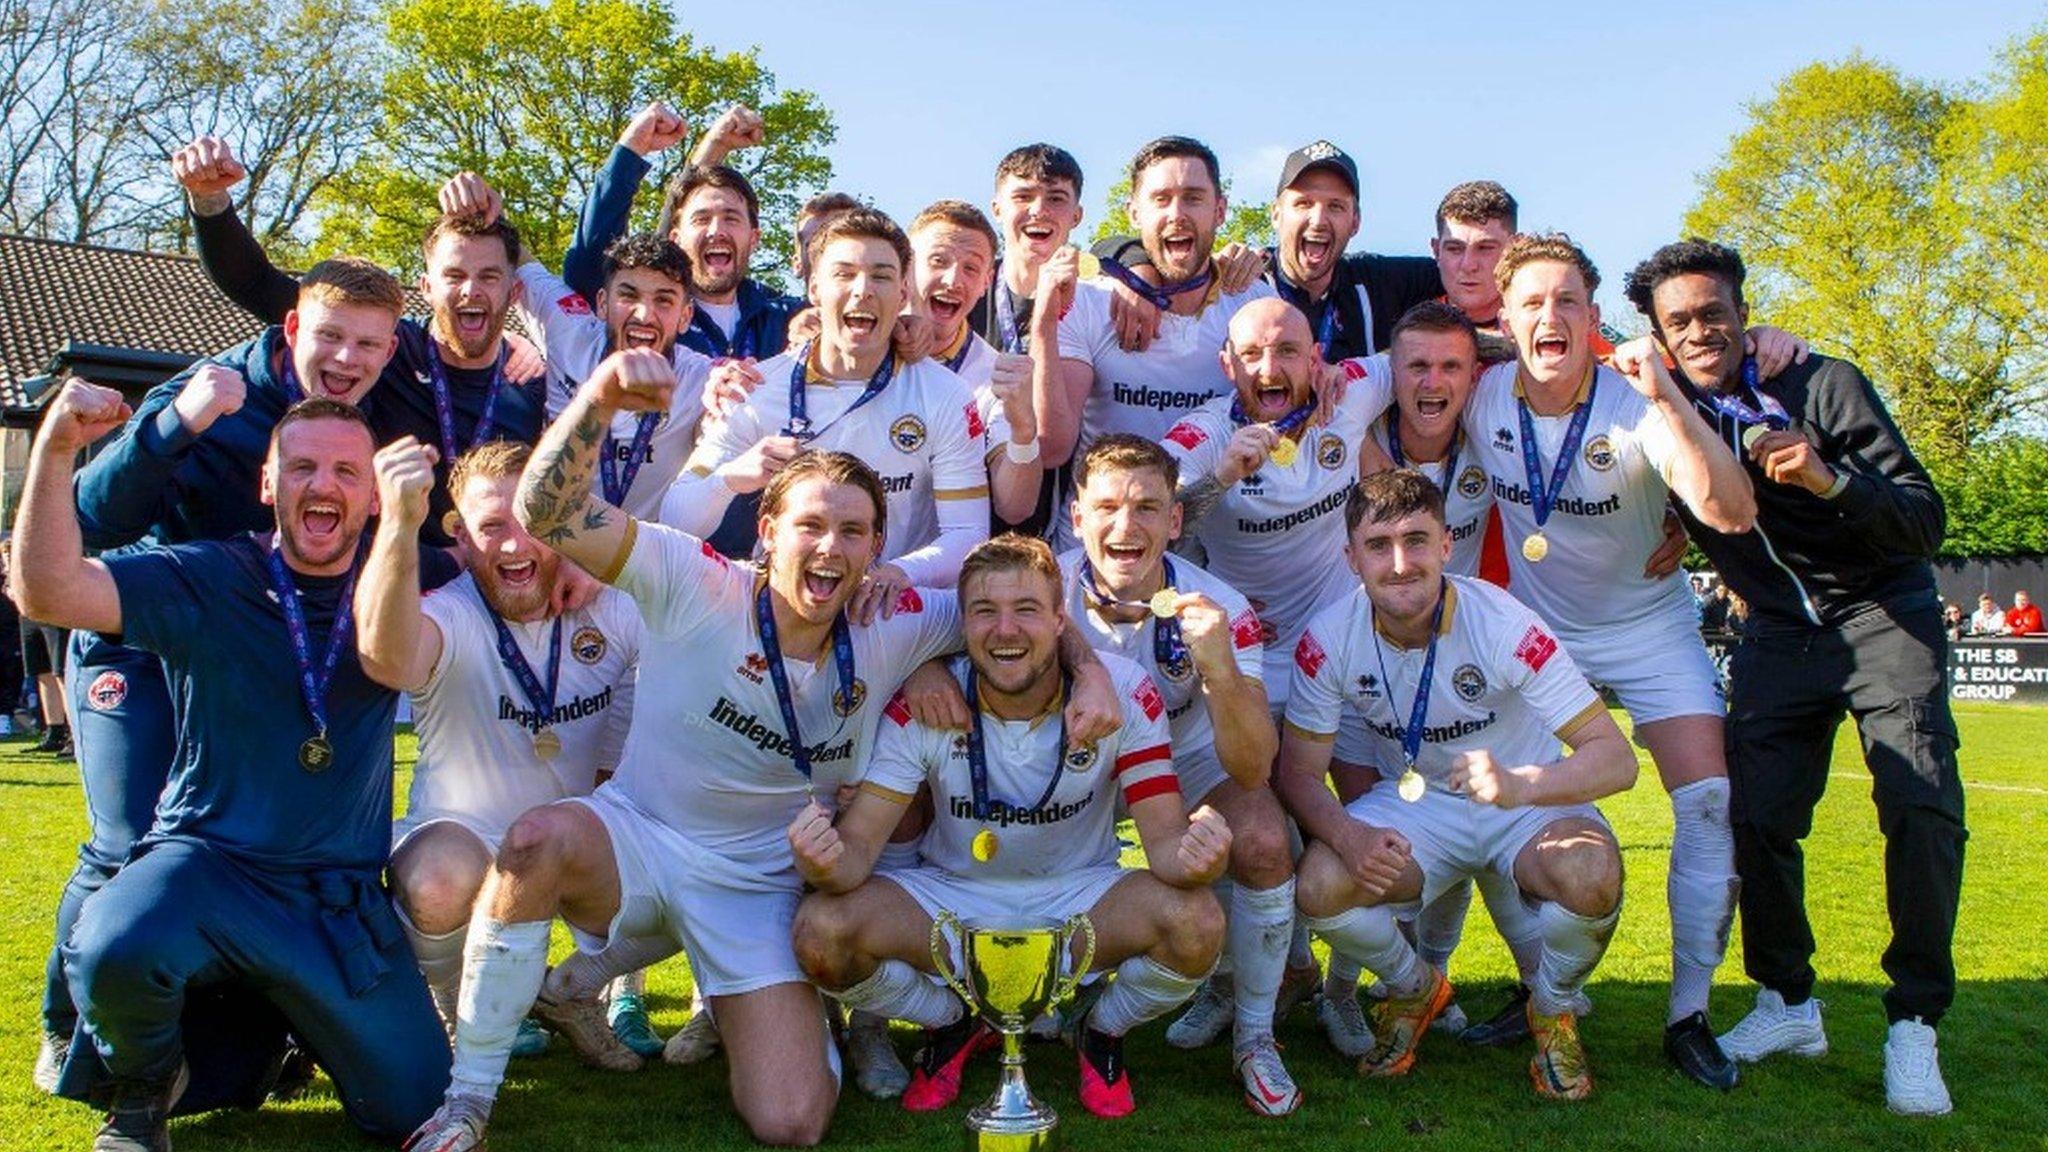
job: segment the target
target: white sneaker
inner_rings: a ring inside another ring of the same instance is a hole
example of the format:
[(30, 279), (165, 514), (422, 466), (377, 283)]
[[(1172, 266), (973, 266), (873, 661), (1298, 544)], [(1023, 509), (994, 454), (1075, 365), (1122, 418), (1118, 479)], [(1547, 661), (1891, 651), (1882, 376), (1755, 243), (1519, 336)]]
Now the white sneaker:
[(1455, 999), (1437, 1017), (1431, 1024), (1431, 1030), (1455, 1037), (1463, 1033), (1469, 1025), (1469, 1020)]
[(706, 1060), (719, 1049), (721, 1041), (714, 1017), (708, 1010), (700, 1009), (667, 1041), (662, 1057), (667, 1063), (681, 1065), (695, 1064)]
[(846, 1031), (847, 1052), (855, 1071), (855, 1083), (865, 1094), (878, 1099), (899, 1098), (910, 1083), (910, 1074), (891, 1042), (887, 1022), (867, 1017), (861, 1012), (849, 1024)]
[(456, 1093), (447, 1096), (440, 1108), (406, 1140), (403, 1146), (404, 1152), (471, 1152), (483, 1149), (490, 1105), (469, 1095)]
[(1172, 1047), (1187, 1050), (1201, 1048), (1213, 1043), (1232, 1027), (1235, 1017), (1234, 993), (1212, 977), (1200, 986), (1186, 1011), (1166, 1029), (1165, 1038)]
[(1302, 1093), (1281, 1060), (1277, 1043), (1270, 1034), (1255, 1037), (1235, 1054), (1235, 1066), (1244, 1087), (1244, 1101), (1251, 1110), (1262, 1116), (1278, 1117), (1290, 1114), (1298, 1108), (1302, 1100)]
[(1361, 1057), (1374, 1045), (1374, 1037), (1363, 1007), (1354, 990), (1353, 994), (1332, 996), (1326, 992), (1317, 998), (1316, 1015), (1332, 1046), (1342, 1055), (1353, 1061)]
[(1948, 1114), (1952, 1109), (1952, 1102), (1940, 1071), (1936, 1030), (1916, 1019), (1903, 1019), (1890, 1025), (1884, 1049), (1885, 1059), (1884, 1075), (1888, 1109), (1895, 1114), (1910, 1116), (1936, 1116)]
[(1785, 1052), (1806, 1057), (1822, 1057), (1829, 1050), (1821, 1014), (1822, 1002), (1811, 998), (1800, 1005), (1788, 1006), (1776, 991), (1765, 988), (1758, 991), (1755, 1008), (1718, 1040), (1723, 1052), (1736, 1062), (1753, 1063), (1775, 1053)]

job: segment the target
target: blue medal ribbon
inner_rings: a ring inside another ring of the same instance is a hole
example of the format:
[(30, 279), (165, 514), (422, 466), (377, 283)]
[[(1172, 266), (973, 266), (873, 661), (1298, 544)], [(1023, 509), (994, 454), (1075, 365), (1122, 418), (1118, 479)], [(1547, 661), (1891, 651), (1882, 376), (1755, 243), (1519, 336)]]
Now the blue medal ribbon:
[[(1462, 429), (1454, 433), (1445, 463), (1443, 492), (1448, 496), (1450, 487), (1455, 483), (1457, 464), (1463, 441)], [(1397, 469), (1409, 467), (1400, 442), (1398, 414), (1392, 414), (1387, 423), (1387, 434), (1389, 453)]]
[[(1431, 618), (1429, 642), (1408, 718), (1401, 734), (1401, 744), (1407, 767), (1414, 770), (1419, 758), (1423, 737), (1443, 614), (1447, 598), (1447, 581), (1440, 577), (1439, 597)], [(1375, 646), (1389, 707), (1392, 711), (1394, 685), (1385, 663), (1384, 650), (1376, 625), (1373, 632)]]
[(558, 615), (553, 622), (545, 685), (541, 681), (519, 648), (510, 629), (500, 616), (486, 604), (486, 609), (496, 630), (498, 655), (505, 668), (511, 672), (537, 716), (532, 730), (536, 733), (550, 726), (556, 704), (562, 648), (563, 618)]
[[(1742, 440), (1747, 428), (1761, 426), (1773, 431), (1783, 431), (1791, 426), (1791, 416), (1780, 402), (1759, 390), (1759, 368), (1753, 357), (1745, 357), (1741, 366), (1740, 392), (1726, 393), (1709, 389), (1694, 389), (1707, 403), (1700, 405), (1703, 416), (1715, 421), (1717, 427), (1735, 448), (1738, 456), (1743, 455)], [(1758, 403), (1753, 407), (1745, 399), (1754, 396)]]
[[(1275, 432), (1283, 438), (1290, 436), (1303, 427), (1314, 413), (1316, 407), (1313, 401), (1295, 408), (1270, 424)], [(1241, 398), (1233, 396), (1228, 415), (1234, 427), (1243, 427), (1253, 422), (1244, 410)]]
[(876, 372), (850, 407), (821, 428), (812, 428), (807, 413), (806, 387), (808, 380), (807, 368), (813, 344), (807, 342), (797, 353), (790, 380), (788, 403), (788, 421), (782, 433), (805, 443), (818, 438), (839, 422), (880, 395), (892, 380), (895, 370), (895, 358), (893, 350), (886, 354)]
[[(1158, 617), (1150, 613), (1148, 602), (1123, 601), (1106, 595), (1100, 589), (1088, 560), (1082, 557), (1078, 574), (1083, 591), (1100, 608), (1123, 606), (1144, 606), (1153, 623), (1153, 653), (1155, 665), (1162, 673), (1177, 681), (1184, 678), (1190, 657), (1177, 616)], [(1172, 561), (1163, 555), (1164, 588), (1176, 587)]]
[[(755, 607), (758, 630), (772, 685), (791, 747), (791, 755), (795, 768), (808, 782), (812, 777), (810, 750), (802, 736), (787, 672), (784, 665), (772, 608), (772, 594), (765, 582), (756, 595)], [(848, 624), (843, 611), (835, 616), (832, 626), (832, 649), (839, 685), (833, 696), (834, 709), (842, 716), (850, 716), (859, 704), (854, 653)]]
[[(989, 820), (992, 803), (990, 795), (982, 713), (978, 690), (978, 675), (970, 660), (966, 677), (966, 699), (971, 721), (967, 738), (974, 819), (981, 821)], [(1009, 805), (1014, 811), (1035, 811), (1044, 808), (1054, 794), (1065, 770), (1068, 751), (1068, 739), (1065, 721), (1065, 708), (1070, 695), (1071, 685), (1062, 674), (1060, 723), (1058, 751), (1052, 774), (1039, 798), (1026, 809)]]
[(1553, 468), (1547, 490), (1544, 484), (1532, 415), (1525, 398), (1517, 397), (1517, 404), (1521, 433), (1521, 447), (1535, 522), (1539, 530), (1545, 525), (1577, 456), (1589, 418), (1598, 381), (1597, 371), (1588, 385), (1586, 398), (1575, 407)]
[[(430, 336), (427, 342), (427, 364), (440, 433), (444, 465), (452, 463), (464, 449), (457, 438), (449, 383), (446, 370), (440, 356), (438, 343)], [(508, 348), (501, 339), (499, 353), (494, 367), (483, 407), (473, 428), (468, 448), (474, 448), (490, 437), (496, 407), (502, 386)]]
[[(1332, 289), (1325, 297), (1320, 317), (1315, 322), (1317, 343), (1323, 358), (1328, 362), (1336, 337), (1341, 329), (1335, 282), (1333, 277)], [(1281, 298), (1296, 307), (1307, 317), (1316, 315), (1316, 310), (1305, 290), (1289, 281), (1279, 267), (1277, 253), (1269, 252), (1269, 258), (1274, 261), (1274, 285)]]
[(743, 315), (736, 323), (736, 330), (730, 337), (719, 330), (716, 323), (702, 307), (693, 309), (690, 327), (701, 334), (709, 345), (716, 349), (716, 356), (731, 359), (752, 359), (756, 352), (753, 333), (746, 329)]
[(605, 501), (622, 509), (637, 474), (650, 455), (649, 444), (663, 413), (649, 412), (638, 416), (626, 459), (622, 466), (617, 461), (617, 443), (608, 426), (600, 455), (600, 480)]
[(1102, 273), (1124, 285), (1162, 311), (1170, 311), (1175, 296), (1207, 287), (1215, 277), (1214, 261), (1207, 264), (1201, 272), (1183, 281), (1156, 286), (1152, 285), (1130, 269), (1110, 258), (1099, 258)]
[[(1016, 298), (1002, 278), (999, 267), (994, 290), (993, 329), (991, 342), (1004, 352), (1015, 354), (1026, 352), (1026, 342), (1021, 315)], [(1029, 297), (1024, 303), (1032, 303)]]
[(317, 661), (312, 653), (308, 622), (293, 578), (279, 547), (273, 547), (265, 553), (266, 565), (282, 612), (298, 668), (302, 699), (317, 729), (317, 736), (324, 739), (329, 728), (326, 699), (341, 653), (352, 646), (353, 595), (360, 564), (352, 564), (340, 592), (340, 599), (329, 633), (326, 649)]

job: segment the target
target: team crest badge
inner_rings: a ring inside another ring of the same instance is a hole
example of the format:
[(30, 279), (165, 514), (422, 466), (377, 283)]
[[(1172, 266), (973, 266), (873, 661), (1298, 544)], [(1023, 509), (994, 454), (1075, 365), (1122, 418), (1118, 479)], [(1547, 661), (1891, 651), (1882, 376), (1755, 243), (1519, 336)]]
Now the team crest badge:
[(1616, 459), (1612, 444), (1606, 435), (1600, 435), (1595, 437), (1586, 444), (1583, 455), (1588, 465), (1597, 471), (1604, 472), (1609, 470), (1614, 466)]
[(1486, 489), (1486, 474), (1482, 468), (1475, 464), (1463, 469), (1458, 476), (1454, 486), (1458, 494), (1468, 499), (1478, 499)]
[(609, 644), (602, 632), (596, 628), (587, 626), (578, 629), (571, 638), (570, 649), (573, 656), (580, 662), (586, 665), (595, 665), (605, 656)]
[(864, 681), (856, 678), (844, 689), (835, 690), (833, 697), (833, 707), (835, 714), (842, 718), (849, 717), (860, 708), (864, 702), (867, 691)]
[(1486, 692), (1488, 685), (1483, 672), (1475, 665), (1469, 663), (1459, 666), (1453, 673), (1451, 683), (1457, 695), (1463, 700), (1469, 703), (1477, 702)]
[(86, 695), (88, 705), (96, 711), (110, 711), (120, 705), (125, 699), (128, 689), (124, 673), (109, 669), (101, 672), (89, 685)]
[(927, 433), (924, 423), (914, 415), (906, 415), (896, 420), (890, 427), (890, 438), (893, 445), (900, 451), (907, 453), (916, 452), (925, 442)]
[(1318, 140), (1302, 150), (1303, 157), (1311, 162), (1327, 160), (1338, 155), (1338, 151), (1334, 145), (1325, 140)]
[(1334, 471), (1342, 467), (1347, 455), (1347, 448), (1341, 437), (1334, 433), (1325, 432), (1318, 438), (1316, 450), (1316, 459), (1323, 468)]
[(1067, 770), (1078, 773), (1090, 770), (1096, 763), (1099, 757), (1098, 748), (1094, 743), (1075, 747), (1069, 749), (1064, 762)]
[(1194, 670), (1191, 658), (1184, 648), (1173, 653), (1161, 666), (1161, 671), (1169, 681), (1176, 683), (1185, 683), (1192, 675)]

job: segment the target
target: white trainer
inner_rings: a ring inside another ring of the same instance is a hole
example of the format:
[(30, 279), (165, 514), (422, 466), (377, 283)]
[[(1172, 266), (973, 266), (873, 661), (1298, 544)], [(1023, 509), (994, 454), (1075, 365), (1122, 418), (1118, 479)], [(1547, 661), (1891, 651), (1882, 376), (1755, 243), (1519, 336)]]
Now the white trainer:
[(708, 1009), (699, 1008), (683, 1026), (669, 1038), (663, 1052), (663, 1060), (670, 1064), (687, 1065), (701, 1062), (711, 1057), (720, 1047), (721, 1040), (714, 1017)]
[(1372, 1048), (1375, 1039), (1363, 1007), (1355, 992), (1333, 996), (1326, 992), (1317, 998), (1316, 1015), (1333, 1048), (1348, 1059), (1357, 1060)]
[(490, 1107), (488, 1103), (466, 1094), (455, 1093), (448, 1095), (438, 1110), (407, 1139), (403, 1146), (403, 1152), (478, 1152), (485, 1148), (485, 1137)]
[(1431, 1030), (1455, 1037), (1461, 1035), (1469, 1025), (1469, 1019), (1458, 1003), (1454, 999), (1437, 1017), (1431, 1024)]
[(1245, 1104), (1257, 1114), (1270, 1117), (1286, 1116), (1298, 1109), (1303, 1096), (1281, 1059), (1277, 1043), (1269, 1033), (1254, 1038), (1235, 1053), (1235, 1065), (1243, 1085)]
[(1952, 1101), (1940, 1070), (1936, 1029), (1915, 1019), (1903, 1019), (1890, 1025), (1884, 1047), (1885, 1065), (1884, 1076), (1888, 1109), (1893, 1113), (1906, 1116), (1936, 1116), (1948, 1114), (1952, 1109)]
[(1197, 1049), (1212, 1044), (1233, 1026), (1235, 1017), (1234, 992), (1212, 977), (1201, 985), (1186, 1011), (1166, 1029), (1165, 1038), (1172, 1047), (1187, 1050)]
[(846, 1029), (847, 1052), (855, 1071), (855, 1082), (861, 1091), (877, 1099), (899, 1098), (910, 1083), (911, 1075), (891, 1042), (887, 1021), (856, 1011)]
[(1824, 1056), (1828, 1050), (1821, 1013), (1822, 1001), (1812, 998), (1797, 1006), (1787, 1005), (1778, 992), (1759, 988), (1754, 1009), (1717, 1040), (1729, 1059), (1745, 1063), (1753, 1063), (1775, 1053), (1785, 1052), (1810, 1058)]

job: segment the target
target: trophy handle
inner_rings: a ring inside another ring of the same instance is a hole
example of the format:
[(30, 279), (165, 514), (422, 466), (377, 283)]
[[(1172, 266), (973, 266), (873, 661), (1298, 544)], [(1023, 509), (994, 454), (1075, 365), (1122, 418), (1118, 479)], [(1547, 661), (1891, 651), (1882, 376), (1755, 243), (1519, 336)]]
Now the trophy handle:
[(1091, 921), (1086, 914), (1075, 914), (1062, 925), (1061, 942), (1071, 941), (1077, 930), (1084, 940), (1082, 955), (1077, 964), (1069, 971), (1058, 978), (1051, 1002), (1057, 1004), (1066, 1000), (1075, 993), (1080, 980), (1090, 970), (1096, 946), (1096, 934)]
[(971, 1011), (977, 1009), (977, 1001), (973, 992), (952, 968), (949, 961), (950, 951), (944, 932), (949, 926), (964, 942), (965, 938), (965, 928), (953, 913), (942, 909), (934, 917), (929, 938), (930, 951), (937, 972), (947, 985), (959, 995)]

